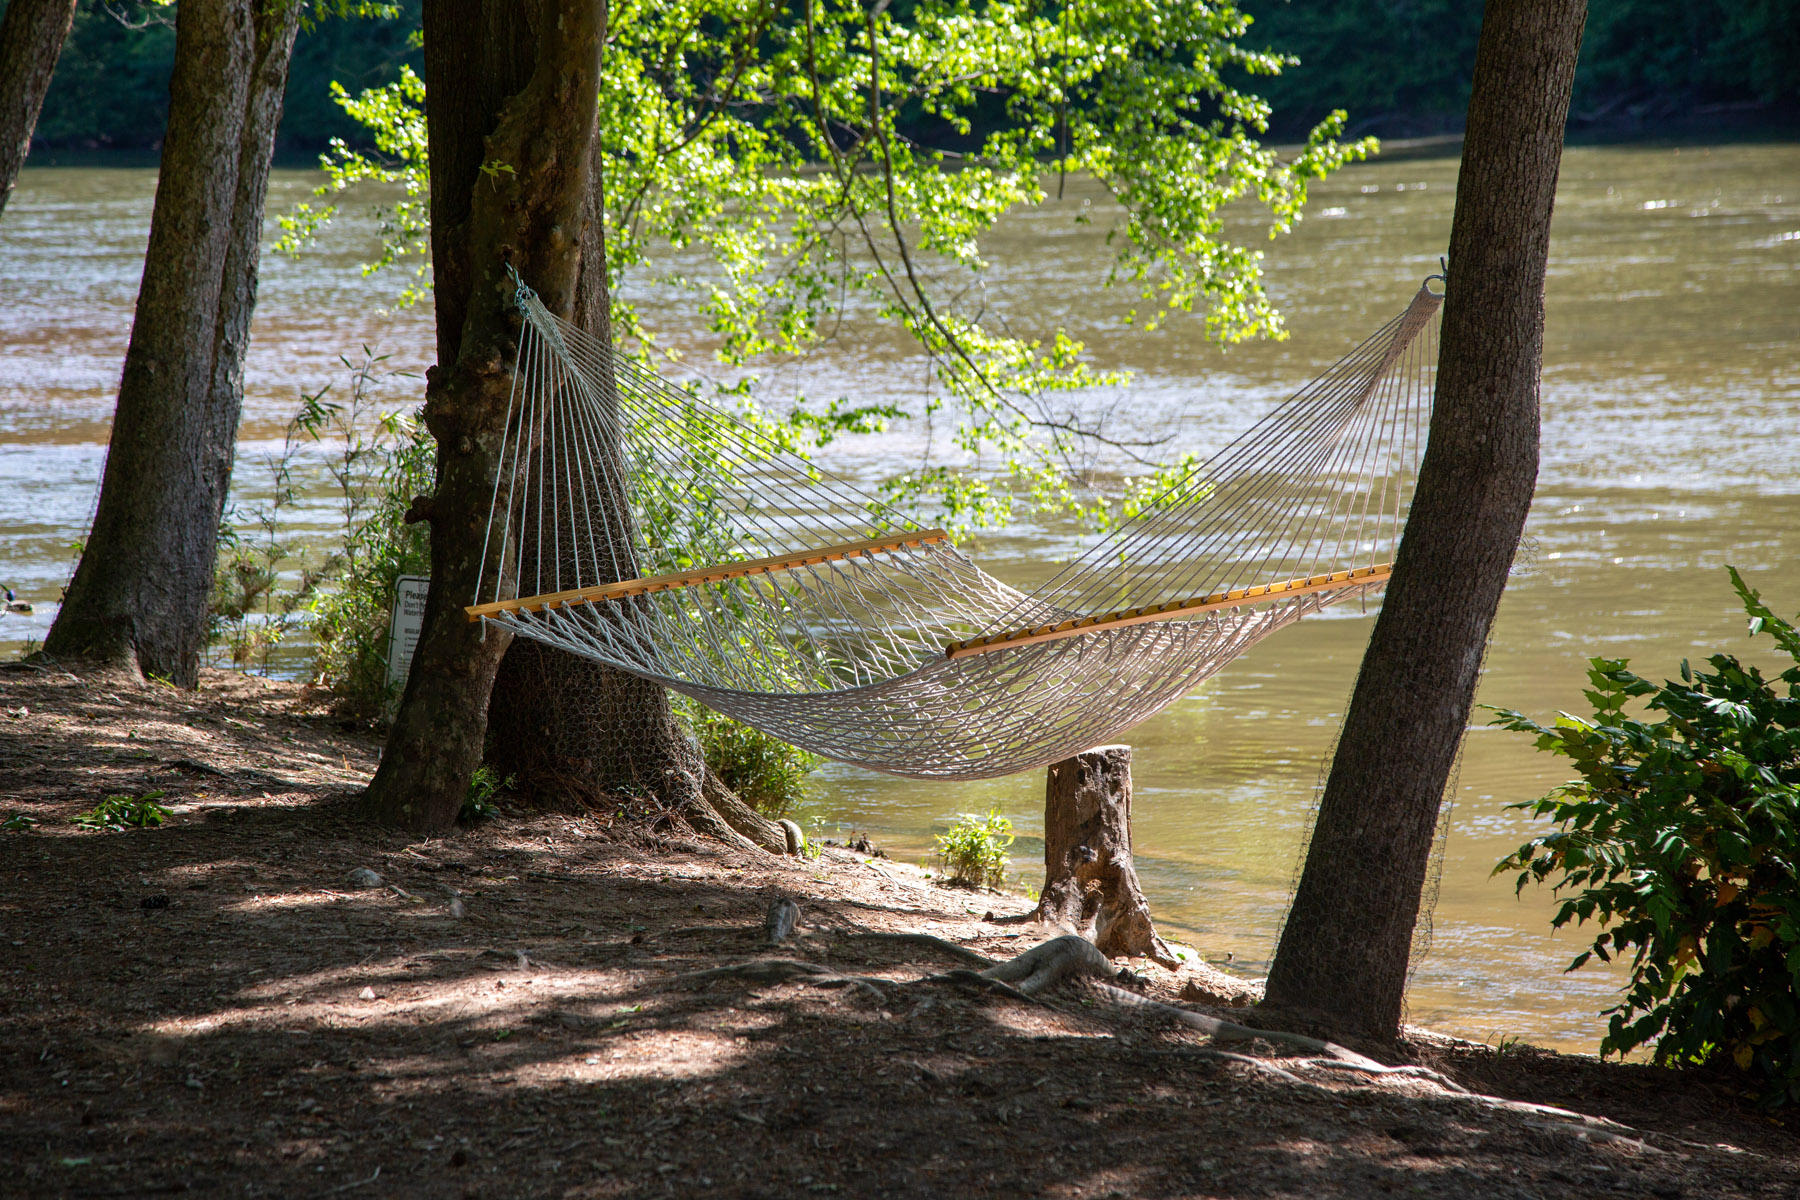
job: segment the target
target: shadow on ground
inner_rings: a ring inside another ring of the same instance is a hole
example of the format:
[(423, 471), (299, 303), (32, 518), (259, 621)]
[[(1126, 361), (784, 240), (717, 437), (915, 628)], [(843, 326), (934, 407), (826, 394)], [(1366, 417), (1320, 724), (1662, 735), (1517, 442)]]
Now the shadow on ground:
[[(373, 759), (370, 739), (311, 714), (292, 690), (191, 696), (150, 688), (95, 697), (91, 685), (0, 673), (0, 728), (0, 813), (31, 812), (41, 824), (0, 839), (0, 1146), (2, 1195), (523, 1196), (1580, 1197), (1791, 1197), (1800, 1185), (1791, 1135), (1713, 1084), (1574, 1058), (1437, 1046), (1432, 1062), (1475, 1087), (1601, 1113), (1659, 1135), (1603, 1136), (1550, 1115), (1492, 1109), (1419, 1080), (1370, 1080), (1304, 1069), (1261, 1043), (1228, 1058), (1193, 1032), (1112, 1007), (1078, 986), (1036, 1005), (927, 978), (959, 963), (898, 933), (927, 932), (998, 958), (1023, 950), (1034, 937), (981, 919), (1022, 901), (937, 889), (902, 869), (837, 850), (814, 862), (751, 856), (680, 840), (623, 840), (601, 820), (563, 816), (514, 817), (443, 839), (415, 842), (359, 824), (337, 796)], [(165, 784), (176, 815), (159, 829), (85, 833), (67, 821), (106, 790)], [(864, 984), (762, 983), (753, 971), (695, 980), (693, 974), (776, 956), (818, 963)], [(775, 894), (797, 897), (806, 917), (800, 938), (774, 950), (763, 944), (762, 915)], [(352, 887), (355, 868), (376, 870), (381, 887)]]

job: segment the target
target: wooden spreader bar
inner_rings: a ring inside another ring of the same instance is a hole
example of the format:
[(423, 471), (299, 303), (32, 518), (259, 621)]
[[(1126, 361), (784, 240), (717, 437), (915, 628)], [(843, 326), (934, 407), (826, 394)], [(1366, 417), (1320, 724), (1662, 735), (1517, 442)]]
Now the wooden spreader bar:
[(717, 564), (682, 572), (465, 607), (470, 622), (504, 611), (536, 612), (571, 605), (623, 598), (769, 573), (923, 545), (947, 542), (950, 536), (943, 530), (933, 529), (906, 533), (889, 538), (858, 541), (784, 555)]
[(1372, 566), (1223, 591), (1191, 599), (1121, 610), (952, 643), (946, 649), (946, 657), (952, 659), (1155, 621), (1182, 619), (1206, 612), (1249, 605), (1276, 598), (1386, 582), (1392, 572), (1391, 562)]

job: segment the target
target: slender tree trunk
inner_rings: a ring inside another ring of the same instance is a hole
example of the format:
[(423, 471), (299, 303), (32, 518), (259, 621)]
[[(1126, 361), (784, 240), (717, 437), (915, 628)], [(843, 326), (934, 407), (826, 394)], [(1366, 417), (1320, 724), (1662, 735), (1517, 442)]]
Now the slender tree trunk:
[(179, 7), (170, 109), (147, 253), (94, 527), (44, 649), (47, 655), (99, 665), (126, 665), (192, 687), (207, 634), (218, 530), (231, 475), (242, 397), (242, 366), (257, 288), (260, 242), (270, 158), (301, 8), (288, 0), (191, 0)]
[(28, 151), (39, 113), (63, 45), (71, 26), (77, 0), (11, 0), (0, 23), (0, 214), (4, 210)]
[(1398, 1036), (1412, 938), (1444, 788), (1466, 725), (1487, 638), (1532, 498), (1537, 468), (1544, 281), (1553, 202), (1574, 68), (1585, 16), (1585, 0), (1487, 0), (1476, 63), (1450, 247), (1436, 402), (1427, 449), (1393, 577), (1365, 657), (1327, 784), (1301, 881), (1266, 985), (1267, 1003), (1312, 1012), (1339, 1028), (1379, 1036)]
[(428, 377), (425, 419), (438, 445), (438, 483), (426, 510), (431, 526), (432, 580), (420, 642), (382, 762), (365, 800), (378, 819), (420, 830), (442, 829), (454, 821), (481, 755), (493, 678), (509, 639), (468, 622), (462, 609), (498, 564), (498, 546), (482, 559), (483, 535), (498, 467), (518, 328), (506, 266), (516, 266), (551, 310), (567, 315), (573, 309), (582, 254), (580, 228), (591, 176), (603, 7), (599, 0), (427, 0), (423, 11), (438, 361)]

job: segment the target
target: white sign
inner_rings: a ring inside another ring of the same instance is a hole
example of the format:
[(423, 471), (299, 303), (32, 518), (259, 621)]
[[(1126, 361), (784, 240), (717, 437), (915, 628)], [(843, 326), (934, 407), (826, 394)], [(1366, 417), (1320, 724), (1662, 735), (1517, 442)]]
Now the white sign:
[(397, 579), (395, 600), (392, 611), (388, 657), (387, 683), (391, 693), (396, 699), (404, 687), (423, 624), (428, 588), (428, 578), (419, 576), (402, 576)]

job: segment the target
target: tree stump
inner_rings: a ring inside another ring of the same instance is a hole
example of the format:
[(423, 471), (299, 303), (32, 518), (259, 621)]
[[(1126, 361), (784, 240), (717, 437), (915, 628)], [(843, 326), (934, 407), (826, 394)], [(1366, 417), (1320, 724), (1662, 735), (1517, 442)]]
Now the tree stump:
[(1179, 962), (1157, 934), (1133, 864), (1130, 828), (1131, 746), (1109, 745), (1091, 749), (1048, 767), (1045, 820), (1045, 881), (1036, 915), (1041, 922), (1067, 927), (1091, 939), (1107, 957), (1143, 956), (1173, 970)]

